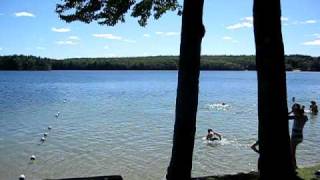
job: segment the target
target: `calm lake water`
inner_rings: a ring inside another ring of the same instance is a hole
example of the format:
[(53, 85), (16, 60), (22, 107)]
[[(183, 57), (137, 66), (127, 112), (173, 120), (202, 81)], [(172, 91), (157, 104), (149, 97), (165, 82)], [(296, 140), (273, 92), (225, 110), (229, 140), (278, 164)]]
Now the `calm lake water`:
[[(0, 179), (11, 180), (17, 179), (20, 174), (25, 174), (28, 179), (37, 179), (105, 175), (120, 174), (127, 180), (151, 180), (162, 179), (165, 175), (171, 153), (175, 106), (177, 71), (50, 71), (48, 72), (0, 72)], [(242, 172), (246, 172), (256, 169), (257, 154), (250, 149), (250, 145), (257, 139), (257, 89), (255, 72), (210, 71), (201, 73), (199, 104), (193, 166), (193, 176), (200, 176)], [(301, 103), (308, 107), (311, 99), (320, 102), (320, 73), (302, 72), (294, 73), (287, 73), (288, 99), (295, 95), (297, 102)], [(297, 155), (298, 165), (303, 166), (320, 162), (320, 117), (308, 115), (309, 119), (305, 127), (305, 141), (298, 146)], [(208, 145), (203, 139), (209, 127), (222, 133), (224, 138), (221, 143)], [(42, 145), (40, 140), (44, 132), (49, 132), (47, 139)], [(36, 161), (31, 163), (29, 159), (32, 154), (36, 155)], [(216, 105), (223, 102), (228, 105), (225, 109)], [(48, 131), (47, 126), (52, 126), (52, 130)], [(60, 113), (58, 119), (53, 115)]]

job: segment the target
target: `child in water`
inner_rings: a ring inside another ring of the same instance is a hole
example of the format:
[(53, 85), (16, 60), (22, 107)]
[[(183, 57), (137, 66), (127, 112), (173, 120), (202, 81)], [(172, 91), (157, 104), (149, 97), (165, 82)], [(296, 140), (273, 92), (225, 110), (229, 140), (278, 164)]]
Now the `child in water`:
[(218, 133), (213, 131), (212, 129), (208, 129), (208, 133), (206, 137), (206, 139), (212, 141), (217, 140), (221, 140), (221, 134)]
[(315, 101), (311, 101), (310, 110), (312, 113), (312, 114), (316, 115), (318, 113), (318, 109), (317, 105)]

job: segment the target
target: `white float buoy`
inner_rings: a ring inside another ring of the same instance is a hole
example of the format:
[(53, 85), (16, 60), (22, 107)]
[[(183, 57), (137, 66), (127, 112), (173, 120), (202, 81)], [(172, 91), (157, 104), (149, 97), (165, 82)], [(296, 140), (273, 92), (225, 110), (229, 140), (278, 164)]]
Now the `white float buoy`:
[(315, 176), (318, 178), (320, 178), (320, 170), (318, 170), (315, 172)]
[(50, 126), (48, 126), (48, 130), (51, 130), (53, 128)]
[(19, 176), (19, 180), (25, 180), (25, 176), (26, 175), (22, 174)]
[(34, 156), (33, 154), (30, 158), (31, 161), (34, 161), (36, 158), (35, 154)]
[(48, 133), (44, 133), (44, 137), (47, 137), (48, 135)]

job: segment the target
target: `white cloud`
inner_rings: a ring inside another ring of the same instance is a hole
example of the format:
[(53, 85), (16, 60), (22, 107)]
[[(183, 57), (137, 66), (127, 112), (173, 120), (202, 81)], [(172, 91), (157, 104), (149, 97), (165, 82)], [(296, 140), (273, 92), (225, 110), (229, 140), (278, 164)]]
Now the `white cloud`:
[(46, 48), (45, 47), (37, 46), (36, 49), (39, 50), (45, 50)]
[(245, 28), (249, 28), (253, 27), (253, 24), (250, 22), (239, 22), (241, 23), (237, 23), (226, 27), (228, 29), (236, 29)]
[(72, 31), (68, 28), (56, 28), (55, 27), (51, 28), (52, 31), (62, 33), (68, 32)]
[(221, 38), (223, 39), (223, 40), (234, 43), (238, 43), (239, 41), (233, 39), (233, 38), (229, 36), (225, 36)]
[(232, 37), (228, 36), (225, 36), (221, 39), (226, 40), (232, 40)]
[(69, 36), (68, 39), (73, 40), (79, 40), (81, 39), (77, 36)]
[(66, 41), (56, 41), (56, 44), (61, 45), (76, 45), (77, 43), (73, 41), (68, 40)]
[(314, 24), (318, 22), (315, 20), (307, 20), (302, 23), (307, 24)]
[(320, 38), (320, 34), (319, 33), (315, 33), (311, 35), (314, 36), (317, 38)]
[(253, 18), (251, 15), (250, 17), (245, 17), (240, 19), (242, 20), (238, 23), (227, 26), (226, 29), (232, 30), (235, 29), (245, 28), (249, 28), (253, 27)]
[(297, 25), (302, 24), (313, 24), (317, 23), (317, 20), (311, 19), (303, 21), (296, 21), (291, 24)]
[(102, 48), (107, 49), (109, 49), (109, 47), (110, 46), (106, 45)]
[(24, 12), (16, 12), (15, 15), (17, 17), (35, 17), (35, 15), (29, 12), (26, 12), (22, 11)]
[(158, 31), (160, 32), (155, 32), (155, 34), (163, 36), (175, 36), (180, 34), (177, 32), (162, 32)]
[(124, 39), (120, 36), (116, 36), (112, 34), (92, 34), (92, 36), (99, 38), (109, 39), (114, 40), (122, 40)]
[(180, 34), (177, 32), (167, 32), (166, 31), (165, 36), (175, 36)]
[(135, 40), (127, 39), (124, 38), (120, 36), (118, 36), (111, 34), (92, 34), (92, 36), (99, 38), (114, 40), (118, 40), (123, 42), (132, 43), (136, 43), (136, 42)]
[(2, 51), (4, 49), (0, 47), (0, 51)]
[(144, 37), (151, 37), (150, 34), (143, 34)]
[(316, 40), (304, 42), (303, 45), (307, 45), (316, 46), (320, 46), (320, 39), (316, 39)]
[(243, 21), (253, 22), (253, 18), (254, 17), (251, 16), (242, 18), (240, 19)]
[[(249, 17), (245, 17), (240, 19), (241, 21), (237, 23), (227, 26), (226, 29), (231, 29), (229, 30), (236, 29), (245, 28), (249, 28), (253, 27), (253, 17), (251, 16), (247, 16)], [(287, 21), (290, 19), (286, 17), (281, 17), (281, 21)]]

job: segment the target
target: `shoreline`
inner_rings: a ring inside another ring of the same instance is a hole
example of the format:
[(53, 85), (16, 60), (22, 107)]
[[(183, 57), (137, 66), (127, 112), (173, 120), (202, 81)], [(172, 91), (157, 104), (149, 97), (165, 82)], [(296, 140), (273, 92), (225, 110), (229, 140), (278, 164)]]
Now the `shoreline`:
[[(215, 176), (197, 177), (191, 179), (195, 180), (233, 180), (231, 179), (238, 180), (258, 180), (258, 172), (254, 171), (252, 171), (248, 173), (243, 173), (220, 175)], [(320, 162), (314, 165), (310, 165), (304, 166), (300, 168), (297, 170), (298, 174), (298, 178), (299, 177), (305, 180), (310, 180), (317, 179), (314, 173), (318, 170), (320, 170)]]

